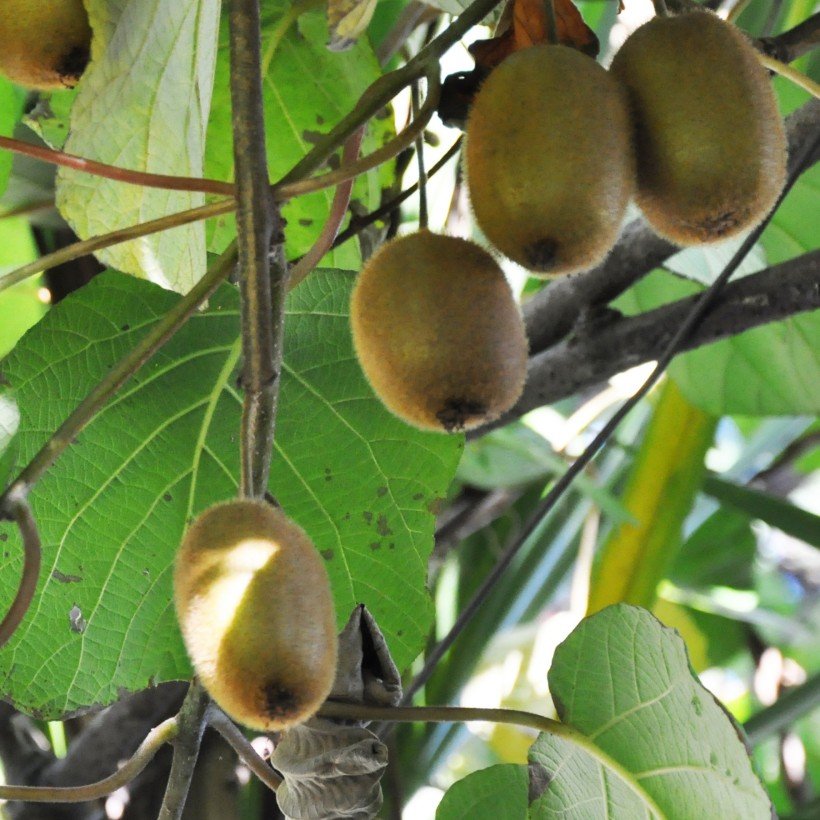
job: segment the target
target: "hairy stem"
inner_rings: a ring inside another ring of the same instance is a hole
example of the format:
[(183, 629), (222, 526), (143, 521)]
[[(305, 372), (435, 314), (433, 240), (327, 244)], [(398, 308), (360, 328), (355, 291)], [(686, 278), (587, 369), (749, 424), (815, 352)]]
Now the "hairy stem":
[(183, 811), (200, 748), (202, 736), (206, 727), (206, 713), (210, 702), (207, 694), (197, 679), (193, 680), (179, 713), (176, 717), (177, 727), (171, 770), (158, 820), (180, 820)]
[(66, 787), (0, 786), (0, 799), (33, 802), (82, 802), (99, 799), (128, 784), (145, 768), (162, 746), (176, 737), (179, 729), (177, 717), (171, 717), (151, 731), (132, 757), (114, 774), (95, 783), (81, 786)]
[(17, 493), (5, 499), (3, 512), (13, 519), (20, 530), (24, 553), (24, 563), (21, 577), (15, 597), (7, 613), (0, 624), (0, 647), (7, 643), (19, 626), (29, 608), (36, 589), (41, 563), (41, 541), (38, 529), (26, 497)]
[(245, 392), (241, 428), (241, 467), (240, 496), (261, 498), (266, 491), (269, 474), (282, 354), (285, 292), (287, 273), (282, 246), (284, 240), (281, 216), (274, 205), (268, 180), (261, 72), (261, 35), (258, 0), (233, 0), (230, 7), (230, 38), (232, 123), (238, 206), (237, 223), (240, 281), (243, 364), (241, 384)]

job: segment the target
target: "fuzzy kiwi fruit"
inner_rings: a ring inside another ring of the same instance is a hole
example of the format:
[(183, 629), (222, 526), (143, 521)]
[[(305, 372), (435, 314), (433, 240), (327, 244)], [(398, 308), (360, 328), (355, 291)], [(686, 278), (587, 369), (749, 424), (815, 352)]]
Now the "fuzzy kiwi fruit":
[(522, 391), (526, 371), (527, 343), (522, 319), (502, 270), (490, 254), (473, 242), (422, 231), (389, 241), (367, 262), (358, 279), (351, 300), (351, 322), (354, 344), (360, 363), (375, 392), (390, 411), (420, 429), (453, 432), (473, 428), (494, 419), (512, 406)]
[(0, 18), (0, 72), (13, 82), (26, 87), (44, 90), (74, 87), (88, 64), (92, 34), (87, 14), (82, 0), (3, 0)]
[(314, 714), (329, 693), (335, 677), (337, 646), (335, 615), (328, 575), (320, 555), (304, 531), (282, 511), (257, 500), (237, 500), (213, 506), (200, 515), (187, 530), (177, 556), (174, 575), (175, 604), (182, 635), (195, 672), (215, 702), (236, 721), (260, 731), (277, 731), (299, 723)]
[(615, 242), (634, 183), (634, 163), (625, 93), (619, 84), (590, 57), (560, 44), (531, 47), (512, 54), (490, 73), (473, 101), (466, 128), (466, 173), (474, 216), (488, 240), (506, 256), (538, 274), (561, 274), (586, 269), (600, 262)]
[(637, 153), (637, 202), (656, 232), (683, 246), (719, 240), (758, 224), (774, 204), (786, 180), (787, 145), (784, 128), (766, 72), (759, 63), (749, 40), (736, 28), (705, 9), (673, 17), (657, 17), (633, 32), (613, 60), (611, 72), (627, 86), (635, 122)]

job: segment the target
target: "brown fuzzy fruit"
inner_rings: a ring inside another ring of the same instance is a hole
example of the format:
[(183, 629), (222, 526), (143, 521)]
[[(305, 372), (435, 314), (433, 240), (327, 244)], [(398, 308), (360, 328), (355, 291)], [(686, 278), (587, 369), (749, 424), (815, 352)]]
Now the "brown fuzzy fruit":
[(356, 354), (375, 392), (390, 411), (409, 423), (422, 429), (452, 432), (476, 427), (500, 416), (515, 403), (522, 390), (526, 372), (527, 344), (522, 319), (502, 270), (487, 252), (470, 241), (438, 235), (425, 230), (387, 242), (366, 264), (359, 277), (351, 299), (351, 322)]
[(187, 530), (177, 557), (174, 576), (175, 605), (182, 634), (195, 672), (215, 702), (236, 721), (260, 731), (277, 731), (299, 723), (313, 715), (328, 695), (335, 677), (337, 646), (335, 614), (328, 576), (322, 559), (304, 531), (280, 510), (260, 501), (244, 500), (218, 504), (203, 512)]
[(0, 73), (21, 86), (44, 90), (67, 88), (76, 85), (88, 62), (92, 33), (82, 0), (3, 0), (0, 20)]
[(468, 119), (466, 134), (466, 172), (474, 215), (487, 239), (508, 257), (536, 273), (561, 274), (590, 268), (600, 261), (615, 242), (634, 183), (634, 163), (625, 93), (618, 83), (590, 57), (565, 46), (543, 44), (514, 53), (492, 71), (475, 98)]
[(617, 53), (610, 71), (628, 87), (635, 120), (638, 163), (637, 201), (651, 225), (660, 234), (679, 244), (703, 243), (722, 239), (757, 224), (773, 206), (786, 179), (786, 137), (772, 88), (749, 40), (737, 29), (710, 12), (698, 11), (674, 17), (656, 17), (636, 31)]

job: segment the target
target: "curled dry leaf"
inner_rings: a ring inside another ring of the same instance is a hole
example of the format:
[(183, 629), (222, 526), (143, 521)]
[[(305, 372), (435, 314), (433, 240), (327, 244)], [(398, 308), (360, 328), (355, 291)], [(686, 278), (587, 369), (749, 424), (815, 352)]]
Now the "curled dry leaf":
[(332, 51), (343, 51), (351, 47), (368, 26), (375, 10), (377, 0), (328, 0), (327, 12), (329, 33), (328, 49)]
[[(478, 66), (490, 70), (515, 51), (541, 44), (546, 44), (551, 41), (544, 0), (512, 0), (505, 8), (494, 38), (476, 42), (469, 49)], [(580, 13), (570, 0), (554, 0), (554, 7), (557, 32), (556, 39), (559, 44), (570, 46), (592, 57), (598, 56), (599, 42), (594, 32), (585, 23)]]
[[(271, 757), (271, 764), (282, 774), (284, 781), (277, 791), (277, 804), (286, 817), (294, 820), (344, 818), (374, 818), (382, 806), (381, 778), (387, 763), (387, 748), (362, 724), (342, 723), (322, 718), (314, 718), (286, 732)], [(400, 675), (390, 656), (386, 642), (375, 620), (364, 605), (359, 605), (354, 610), (340, 637), (336, 677), (330, 697), (375, 705), (396, 705), (401, 698)]]

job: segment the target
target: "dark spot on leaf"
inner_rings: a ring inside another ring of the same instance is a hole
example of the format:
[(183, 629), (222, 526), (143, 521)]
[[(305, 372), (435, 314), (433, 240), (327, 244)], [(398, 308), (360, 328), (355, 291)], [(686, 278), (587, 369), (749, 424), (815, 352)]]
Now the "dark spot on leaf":
[(81, 634), (87, 629), (87, 623), (83, 616), (79, 607), (75, 603), (69, 612), (69, 624), (71, 631)]
[(413, 501), (420, 501), (424, 499), (424, 494), (422, 493), (417, 493), (412, 496)]
[(528, 763), (528, 778), (529, 782), (528, 791), (528, 802), (530, 805), (539, 799), (548, 789), (552, 779), (552, 775), (541, 763)]
[(314, 219), (305, 218), (301, 218), (298, 220), (298, 224), (304, 227), (311, 227), (314, 223)]
[(376, 492), (377, 496), (378, 497), (382, 497), (386, 495), (388, 491), (388, 487), (386, 486), (382, 486), (378, 487)]
[(51, 576), (56, 580), (62, 583), (75, 583), (80, 582), (84, 579), (81, 576), (64, 574), (56, 569), (52, 571)]
[(130, 325), (126, 323), (127, 324), (122, 325), (121, 330), (121, 331), (126, 332), (130, 330)]
[(442, 511), (444, 499), (439, 497), (435, 497), (426, 503), (426, 508), (432, 515), (437, 516)]
[(390, 542), (389, 547), (390, 550), (394, 550), (396, 546), (395, 543), (396, 542)]
[(693, 696), (691, 701), (691, 705), (696, 714), (699, 716), (701, 715), (703, 710), (702, 708), (702, 704), (700, 700), (697, 696)]
[(317, 124), (321, 125), (324, 124), (325, 120), (323, 116), (319, 114), (316, 115), (316, 120)]
[(8, 539), (8, 534), (6, 533), (0, 533), (0, 542), (6, 542)]
[(400, 637), (403, 636), (404, 632), (404, 630), (399, 629), (396, 634)]
[(325, 560), (329, 561), (333, 559), (334, 555), (334, 551), (331, 549), (326, 549), (320, 553)]
[(376, 551), (380, 549), (381, 549), (381, 542), (377, 541), (373, 541), (375, 542), (371, 542), (369, 546), (372, 551)]
[(318, 131), (308, 130), (307, 129), (302, 132), (302, 138), (307, 142), (311, 144), (315, 144), (321, 140), (325, 136), (322, 132)]
[(392, 534), (393, 532), (388, 525), (387, 518), (384, 514), (378, 516), (377, 523), (376, 527), (377, 531), (381, 536), (386, 537)]
[(163, 496), (163, 500), (167, 502), (168, 502), (172, 501), (172, 497), (171, 493), (165, 493)]
[(364, 511), (362, 514), (365, 521), (368, 524), (372, 523), (373, 517), (373, 513), (369, 511)]
[(346, 521), (350, 520), (351, 516), (351, 514), (352, 513), (348, 512), (343, 516), (343, 518), (342, 520)]

